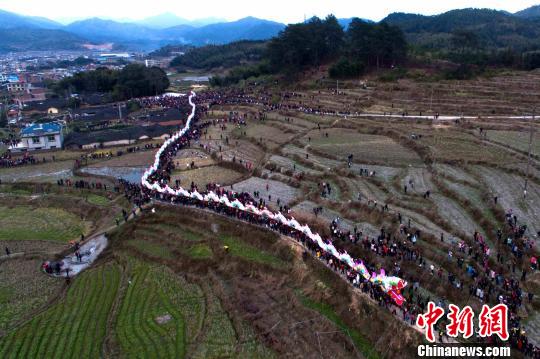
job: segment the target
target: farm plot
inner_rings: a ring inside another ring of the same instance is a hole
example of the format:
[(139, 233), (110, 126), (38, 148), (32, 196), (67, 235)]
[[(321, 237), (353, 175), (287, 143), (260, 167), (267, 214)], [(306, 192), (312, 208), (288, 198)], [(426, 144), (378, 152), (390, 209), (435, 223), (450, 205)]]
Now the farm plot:
[(306, 161), (306, 163), (311, 163), (314, 168), (321, 171), (331, 170), (333, 168), (346, 166), (346, 157), (343, 161), (339, 161), (310, 153), (306, 148), (301, 148), (291, 144), (287, 144), (280, 150), (284, 156), (288, 156), (294, 159), (296, 157), (299, 159)]
[(309, 146), (315, 150), (346, 161), (349, 154), (354, 156), (353, 161), (377, 164), (392, 165), (402, 166), (422, 163), (417, 154), (405, 148), (386, 136), (362, 134), (349, 129), (334, 128), (322, 131), (312, 131), (302, 138), (303, 143)]
[(106, 206), (110, 204), (110, 200), (107, 197), (91, 193), (92, 194), (87, 195), (85, 198), (89, 203), (98, 206)]
[(154, 159), (157, 149), (152, 150), (148, 150), (122, 154), (121, 156), (115, 156), (110, 159), (91, 164), (87, 167), (148, 167), (153, 163)]
[[(251, 194), (255, 191), (259, 191), (262, 199), (266, 200), (267, 204), (269, 203), (277, 207), (277, 200), (280, 199), (280, 205), (285, 205), (295, 200), (300, 195), (300, 191), (297, 189), (281, 182), (268, 179), (268, 180), (256, 177), (252, 177), (239, 183), (234, 184), (233, 189), (237, 192), (247, 192)], [(266, 188), (268, 185), (268, 191)]]
[(137, 251), (152, 257), (166, 259), (172, 259), (173, 255), (168, 247), (164, 245), (150, 241), (147, 237), (146, 239), (131, 239), (126, 242), (127, 246), (133, 248)]
[[(7, 332), (16, 323), (28, 318), (28, 316), (41, 308), (60, 290), (62, 283), (55, 278), (43, 275), (40, 269), (42, 261), (40, 258), (31, 259), (21, 258), (7, 260), (1, 263), (2, 270), (0, 272), (0, 308), (0, 336)], [(48, 244), (32, 242), (0, 242), (0, 244), (8, 246), (13, 253), (24, 251), (51, 249), (51, 251), (63, 249), (64, 247), (48, 243)], [(30, 247), (29, 244), (35, 244)]]
[(441, 163), (437, 163), (433, 165), (435, 169), (445, 176), (450, 177), (457, 181), (463, 182), (463, 181), (474, 185), (478, 184), (477, 179), (466, 171), (459, 167), (445, 164)]
[(434, 190), (434, 186), (431, 180), (431, 175), (428, 169), (425, 168), (409, 167), (406, 174), (401, 181), (401, 187), (407, 186), (408, 192), (413, 192), (418, 194), (422, 194), (429, 190), (432, 191)]
[(290, 115), (285, 113), (269, 112), (267, 115), (267, 120), (272, 122), (276, 122), (294, 128), (294, 127), (304, 129), (308, 129), (317, 127), (316, 123), (307, 120), (294, 115)]
[(10, 168), (0, 168), (0, 178), (4, 183), (11, 182), (41, 182), (54, 183), (57, 179), (71, 177), (73, 173), (72, 170), (74, 165), (74, 161), (66, 161), (62, 161), (48, 162), (44, 164), (29, 165)]
[(176, 168), (181, 170), (189, 168), (192, 162), (193, 162), (196, 167), (204, 167), (216, 164), (216, 163), (207, 153), (200, 150), (189, 149), (185, 149), (178, 152), (174, 159), (174, 164)]
[(302, 172), (308, 174), (316, 175), (321, 174), (321, 171), (317, 171), (310, 168), (289, 158), (282, 156), (276, 155), (270, 156), (269, 162), (277, 165), (281, 167), (285, 171), (289, 170), (295, 173)]
[(537, 82), (538, 75), (529, 72), (523, 73), (512, 72), (489, 79), (479, 79), (471, 81), (439, 81), (435, 83), (423, 83), (410, 79), (402, 79), (394, 83), (377, 85), (372, 97), (374, 102), (385, 107), (386, 111), (402, 111), (432, 113), (436, 111), (442, 114), (463, 114), (476, 116), (480, 114), (492, 115), (497, 114), (506, 114), (519, 115), (529, 112), (537, 101), (540, 93)]
[[(250, 162), (254, 164), (258, 163), (264, 157), (265, 153), (263, 149), (256, 144), (244, 139), (232, 139), (230, 131), (223, 131), (212, 127), (206, 139), (201, 139), (200, 141), (201, 145), (206, 146), (209, 151), (214, 152), (223, 160), (229, 161), (246, 162)], [(227, 144), (227, 137), (229, 141)]]
[(189, 186), (193, 182), (199, 188), (205, 189), (208, 183), (217, 183), (223, 186), (229, 185), (241, 179), (244, 175), (240, 172), (219, 166), (209, 166), (207, 167), (197, 168), (190, 170), (174, 170), (170, 178), (173, 184), (176, 180), (180, 180), (180, 184), (184, 186)]
[(369, 164), (353, 163), (351, 166), (351, 170), (356, 174), (360, 174), (360, 169), (366, 170), (370, 173), (373, 171), (375, 178), (381, 178), (386, 181), (390, 181), (400, 172), (401, 168), (392, 167)]
[(513, 161), (513, 155), (509, 152), (497, 149), (491, 145), (483, 143), (472, 135), (468, 133), (461, 131), (450, 129), (448, 130), (438, 130), (422, 138), (419, 142), (425, 145), (429, 146), (433, 158), (437, 161), (449, 162), (454, 161), (501, 164), (509, 163)]
[(87, 231), (90, 223), (83, 221), (75, 215), (65, 210), (53, 207), (43, 208), (36, 208), (22, 205), (13, 207), (8, 207), (4, 205), (0, 207), (0, 240), (45, 240), (66, 242), (70, 240), (75, 239)]
[(355, 226), (365, 235), (377, 237), (380, 232), (372, 224), (365, 222), (355, 222), (351, 220), (342, 218), (342, 214), (333, 210), (323, 207), (323, 211), (316, 217), (313, 213), (313, 208), (320, 207), (316, 203), (309, 201), (303, 201), (292, 208), (293, 213), (297, 213), (304, 217), (310, 218), (313, 220), (317, 218), (324, 220), (329, 227), (331, 221), (337, 218), (340, 218), (339, 227), (344, 230), (348, 231), (352, 231)]
[(208, 239), (204, 236), (184, 226), (178, 226), (164, 223), (152, 224), (145, 222), (137, 222), (131, 226), (134, 228), (129, 237), (132, 238), (124, 242), (126, 247), (131, 250), (150, 258), (171, 261), (177, 258), (182, 254), (194, 259), (210, 259), (213, 255), (212, 249), (208, 244)]
[(540, 203), (540, 187), (534, 183), (529, 182), (527, 197), (523, 197), (524, 178), (520, 176), (490, 168), (481, 166), (475, 166), (474, 171), (480, 175), (488, 187), (493, 196), (498, 195), (499, 202), (505, 211), (512, 211), (517, 217), (518, 223), (527, 225), (530, 233), (535, 233), (540, 230), (540, 208), (537, 203)]
[(482, 231), (480, 227), (467, 213), (459, 204), (447, 197), (441, 195), (437, 193), (433, 193), (431, 197), (440, 215), (458, 232), (460, 231), (466, 234), (470, 234), (472, 236), (475, 230)]
[(85, 272), (78, 277), (69, 289), (65, 298), (45, 311), (35, 316), (28, 322), (0, 340), (0, 358), (11, 358), (30, 357), (34, 358), (55, 357), (63, 357), (67, 355), (71, 357), (100, 357), (102, 347), (106, 332), (108, 316), (118, 289), (121, 275), (118, 267), (111, 265), (104, 265), (96, 269)]
[[(487, 130), (487, 139), (523, 152), (528, 152), (529, 131), (511, 131)], [(532, 154), (540, 157), (540, 133), (535, 132), (533, 136), (532, 149)]]
[(387, 200), (389, 194), (387, 194), (374, 184), (368, 180), (360, 177), (358, 178), (342, 178), (347, 184), (351, 193), (353, 198), (349, 198), (349, 200), (358, 200), (358, 194), (362, 195), (361, 196), (361, 201), (371, 200), (383, 203)]
[(223, 244), (229, 248), (229, 252), (234, 256), (250, 261), (255, 262), (260, 264), (272, 266), (278, 268), (282, 268), (287, 264), (271, 254), (261, 250), (255, 247), (245, 243), (238, 239), (233, 236), (226, 235), (222, 235), (218, 238), (223, 242)]
[[(131, 267), (130, 273), (131, 281), (122, 300), (117, 319), (115, 331), (123, 353), (129, 357), (137, 356), (148, 357), (184, 357), (186, 350), (186, 324), (185, 317), (177, 303), (168, 296), (174, 291), (180, 293), (175, 297), (190, 300), (185, 290), (171, 273), (162, 268), (153, 269), (149, 264), (136, 261), (130, 261)], [(192, 301), (192, 309), (203, 308), (198, 302), (202, 299), (196, 294)], [(199, 318), (202, 313), (193, 311), (192, 318)]]
[(66, 248), (66, 244), (61, 242), (46, 241), (34, 240), (0, 240), (0, 248), (8, 247), (13, 254), (18, 253), (23, 253), (33, 255), (40, 255), (44, 254), (48, 256), (49, 255), (60, 252)]
[(240, 138), (244, 137), (244, 133), (248, 137), (260, 142), (270, 149), (276, 148), (282, 144), (290, 141), (294, 137), (294, 133), (291, 129), (287, 133), (280, 129), (276, 127), (262, 124), (251, 124), (245, 127), (240, 127), (233, 132)]

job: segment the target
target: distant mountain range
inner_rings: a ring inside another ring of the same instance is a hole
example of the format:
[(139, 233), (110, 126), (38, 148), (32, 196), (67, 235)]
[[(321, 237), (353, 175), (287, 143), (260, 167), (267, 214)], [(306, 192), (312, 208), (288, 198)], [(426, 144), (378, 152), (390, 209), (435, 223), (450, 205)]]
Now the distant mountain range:
[(157, 29), (163, 29), (176, 26), (183, 25), (188, 25), (194, 27), (199, 27), (211, 24), (218, 23), (222, 23), (227, 21), (225, 19), (212, 17), (194, 20), (190, 20), (182, 18), (172, 13), (165, 13), (146, 18), (142, 20), (128, 21), (144, 26)]
[(59, 23), (43, 18), (24, 16), (0, 10), (0, 51), (47, 50), (75, 49), (82, 48), (85, 43), (114, 43), (117, 48), (132, 50), (153, 50), (167, 44), (191, 44), (197, 46), (208, 44), (222, 44), (240, 40), (264, 40), (274, 36), (286, 26), (281, 23), (249, 17), (230, 22), (224, 22), (220, 19), (211, 18), (191, 21), (167, 13), (135, 22), (123, 22), (93, 18), (73, 22), (65, 26)]
[[(24, 16), (0, 10), (0, 51), (81, 49), (86, 44), (114, 43), (116, 49), (137, 50), (152, 50), (167, 44), (189, 44), (197, 46), (208, 44), (222, 44), (240, 40), (265, 40), (277, 35), (286, 25), (281, 23), (250, 17), (230, 22), (212, 18), (190, 21), (169, 12), (141, 20), (124, 22), (97, 18), (84, 19), (65, 25), (45, 18)], [(510, 46), (523, 48), (540, 46), (540, 4), (513, 14), (507, 12), (484, 9), (469, 9), (455, 10), (434, 16), (400, 13), (391, 14), (381, 21), (398, 26), (404, 31), (410, 43), (429, 48), (443, 47), (448, 43), (452, 32), (458, 29), (468, 29), (477, 33), (483, 42), (489, 46), (498, 47)], [(351, 18), (338, 20), (345, 29), (349, 25)]]
[(36, 17), (24, 16), (9, 12), (0, 10), (0, 28), (4, 29), (22, 27), (31, 28), (54, 29), (58, 29), (62, 27), (60, 23), (47, 19), (48, 18)]

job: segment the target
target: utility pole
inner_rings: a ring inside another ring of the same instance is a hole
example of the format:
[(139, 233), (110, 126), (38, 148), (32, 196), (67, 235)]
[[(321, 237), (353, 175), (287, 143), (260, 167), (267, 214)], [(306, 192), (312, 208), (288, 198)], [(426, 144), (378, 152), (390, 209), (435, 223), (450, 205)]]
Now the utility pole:
[(432, 112), (433, 95), (433, 91), (434, 91), (433, 87), (431, 88), (431, 92), (430, 107), (430, 112)]
[(119, 119), (121, 122), (122, 120), (122, 116), (121, 103), (118, 103)]
[(523, 194), (524, 198), (526, 197), (527, 193), (527, 189), (529, 176), (531, 157), (532, 145), (534, 129), (533, 127), (535, 116), (535, 109), (533, 109), (532, 119), (530, 122), (529, 136), (528, 153), (528, 157), (526, 171), (526, 176), (524, 186)]

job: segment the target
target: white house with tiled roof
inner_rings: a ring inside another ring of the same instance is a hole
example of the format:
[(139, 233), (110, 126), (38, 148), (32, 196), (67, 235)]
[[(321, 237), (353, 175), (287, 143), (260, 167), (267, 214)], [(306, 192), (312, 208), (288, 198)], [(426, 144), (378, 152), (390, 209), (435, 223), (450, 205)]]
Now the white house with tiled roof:
[(21, 132), (21, 142), (12, 150), (18, 150), (20, 151), (29, 150), (62, 149), (63, 141), (62, 125), (55, 123), (43, 123), (41, 124), (33, 124), (25, 128)]

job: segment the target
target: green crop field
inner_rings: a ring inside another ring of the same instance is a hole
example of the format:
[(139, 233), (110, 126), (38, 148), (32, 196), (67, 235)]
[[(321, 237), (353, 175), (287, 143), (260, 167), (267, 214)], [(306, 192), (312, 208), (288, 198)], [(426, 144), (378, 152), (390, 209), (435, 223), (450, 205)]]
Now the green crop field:
[(61, 209), (55, 208), (35, 208), (28, 206), (18, 206), (12, 207), (0, 206), (0, 240), (35, 240), (68, 241), (76, 238), (86, 231), (87, 224), (73, 214)]
[(105, 206), (109, 204), (110, 202), (111, 201), (107, 198), (103, 196), (94, 194), (89, 194), (87, 197), (87, 201), (92, 204), (100, 206)]
[(220, 236), (220, 239), (226, 247), (227, 245), (230, 253), (235, 256), (251, 261), (262, 264), (273, 266), (279, 268), (285, 264), (283, 261), (267, 252), (261, 250), (243, 242), (231, 236)]
[[(487, 130), (487, 137), (488, 139), (509, 147), (516, 149), (520, 151), (527, 152), (530, 135), (529, 131), (524, 130), (522, 131), (513, 131), (491, 130)], [(532, 149), (532, 153), (537, 156), (540, 156), (540, 134), (536, 131), (533, 136)]]
[[(164, 293), (160, 285), (162, 281), (171, 281), (170, 285), (174, 285), (174, 278), (158, 278), (153, 270), (147, 264), (132, 263), (133, 267), (130, 273), (130, 280), (119, 311), (116, 328), (118, 340), (124, 354), (130, 357), (141, 355), (145, 357), (182, 357), (186, 351), (185, 323), (182, 315), (177, 308)], [(160, 315), (168, 319), (159, 324)]]
[(58, 303), (36, 316), (27, 323), (0, 340), (0, 358), (19, 358), (24, 357), (33, 358), (56, 357), (98, 357), (102, 354), (100, 349), (106, 334), (107, 319), (118, 289), (120, 277), (120, 270), (115, 266), (102, 266), (94, 270), (89, 271), (81, 275), (69, 289), (65, 297), (60, 299)]
[(353, 130), (336, 128), (322, 131), (314, 130), (310, 132), (302, 138), (302, 142), (321, 153), (325, 153), (331, 156), (335, 156), (345, 163), (349, 154), (354, 156), (353, 160), (361, 162), (364, 161), (386, 164), (401, 165), (417, 164), (421, 161), (416, 154), (408, 149), (400, 145), (391, 139), (385, 136), (362, 134)]
[(365, 358), (376, 359), (381, 358), (364, 336), (356, 330), (349, 327), (342, 320), (335, 312), (332, 307), (324, 303), (317, 302), (303, 295), (298, 294), (303, 305), (319, 313), (334, 323), (341, 330), (347, 333), (355, 345)]
[(141, 252), (150, 256), (159, 258), (168, 259), (172, 259), (173, 256), (170, 250), (167, 246), (157, 243), (152, 242), (148, 240), (138, 239), (133, 239), (126, 242), (129, 247), (132, 247)]
[(212, 251), (210, 247), (206, 244), (195, 244), (190, 246), (190, 247), (186, 249), (186, 253), (191, 257), (193, 258), (204, 259), (211, 258), (212, 256)]

